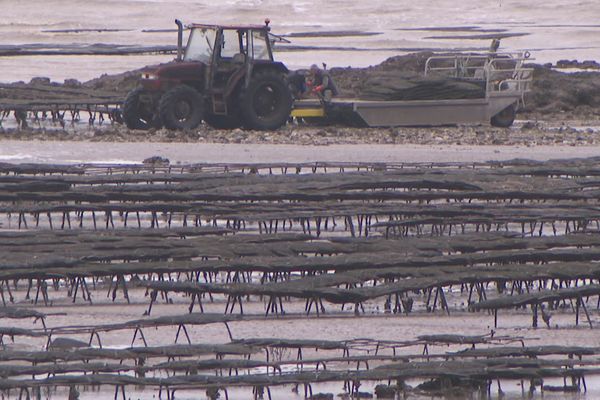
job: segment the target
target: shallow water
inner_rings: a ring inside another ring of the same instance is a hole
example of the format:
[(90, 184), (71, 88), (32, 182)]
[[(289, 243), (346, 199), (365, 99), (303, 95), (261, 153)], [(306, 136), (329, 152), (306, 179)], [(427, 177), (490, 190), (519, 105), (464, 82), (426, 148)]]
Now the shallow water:
[[(360, 1), (274, 0), (178, 1), (156, 0), (98, 0), (82, 1), (54, 0), (34, 0), (23, 2), (4, 0), (3, 18), (0, 24), (0, 45), (44, 43), (61, 45), (98, 43), (150, 45), (173, 45), (176, 41), (176, 32), (144, 32), (144, 30), (174, 29), (173, 19), (179, 18), (187, 22), (222, 23), (261, 23), (267, 17), (271, 19), (273, 32), (279, 34), (319, 31), (356, 31), (381, 33), (373, 36), (354, 36), (311, 38), (291, 37), (294, 46), (340, 47), (338, 50), (300, 51), (282, 51), (276, 56), (294, 68), (305, 67), (312, 63), (324, 62), (331, 66), (366, 66), (378, 63), (390, 56), (420, 49), (487, 49), (491, 40), (467, 38), (497, 30), (512, 34), (524, 33), (528, 35), (503, 39), (501, 50), (530, 50), (539, 62), (554, 62), (560, 59), (600, 59), (600, 25), (597, 18), (600, 13), (600, 2), (593, 0), (567, 2), (560, 0), (481, 0), (474, 7), (472, 2), (457, 2), (453, 0), (424, 0), (417, 2), (391, 2), (387, 0)], [(35, 76), (48, 76), (57, 81), (70, 77), (85, 80), (107, 73), (112, 73), (170, 60), (172, 56), (157, 56), (78, 57), (50, 56), (0, 57), (0, 81), (28, 80)], [(71, 29), (110, 29), (115, 31), (51, 32)], [(432, 27), (453, 27), (453, 31), (427, 30)], [(466, 38), (446, 38), (459, 35)]]
[[(488, 335), (493, 324), (493, 316), (483, 313), (470, 313), (460, 309), (460, 298), (449, 298), (453, 312), (449, 317), (444, 312), (428, 313), (421, 310), (408, 315), (386, 314), (378, 311), (374, 304), (365, 304), (368, 312), (357, 319), (352, 312), (339, 313), (339, 306), (327, 305), (328, 315), (307, 318), (302, 315), (304, 302), (299, 301), (286, 303), (287, 316), (283, 318), (271, 318), (228, 323), (234, 338), (269, 338), (274, 337), (294, 339), (350, 340), (358, 338), (374, 338), (393, 341), (411, 341), (421, 334), (446, 333), (472, 335)], [(45, 320), (49, 328), (56, 326), (105, 324), (139, 319), (147, 308), (148, 300), (143, 290), (130, 290), (131, 305), (123, 306), (124, 300), (119, 292), (115, 305), (106, 298), (106, 289), (92, 290), (94, 305), (90, 306), (79, 299), (74, 305), (64, 292), (49, 291), (53, 304), (51, 308), (37, 307), (41, 312), (54, 313)], [(558, 327), (531, 329), (531, 311), (500, 311), (496, 336), (522, 337), (526, 344), (532, 346), (551, 344), (598, 346), (598, 337), (586, 326), (575, 327), (573, 312), (567, 311), (554, 313), (552, 321)], [(187, 326), (188, 331), (193, 343), (225, 343), (229, 341), (226, 329), (222, 323), (199, 326)], [(172, 294), (173, 305), (159, 301), (153, 306), (152, 317), (163, 315), (179, 315), (187, 312), (188, 298)], [(144, 328), (144, 335), (149, 346), (173, 344), (177, 327)], [(580, 394), (544, 393), (544, 399), (597, 399), (600, 395), (600, 382), (597, 376), (589, 375), (586, 380), (588, 387), (588, 395)], [(103, 347), (121, 348), (129, 346), (132, 337), (132, 329), (100, 333)], [(45, 339), (18, 339), (8, 347), (23, 350), (43, 349)], [(128, 386), (127, 397), (133, 399), (146, 399), (157, 398), (157, 391), (151, 388), (144, 389)], [(520, 382), (503, 380), (502, 387), (507, 399), (522, 399)], [(298, 395), (291, 392), (292, 385), (272, 388), (274, 399), (302, 399), (303, 388)], [(100, 392), (86, 392), (81, 388), (82, 399), (112, 399), (114, 391), (104, 386)], [(330, 392), (336, 394), (343, 392), (342, 382), (313, 385), (314, 392)], [(303, 358), (341, 356), (341, 350), (321, 350), (317, 352), (305, 348)], [(215, 303), (204, 301), (205, 312), (222, 313), (225, 305), (224, 298), (215, 295)], [(429, 346), (430, 355), (463, 350), (467, 346), (455, 345), (445, 346)], [(246, 313), (257, 314), (264, 312), (264, 303), (258, 299), (244, 304)], [(229, 392), (229, 398), (234, 400), (249, 399), (251, 388), (237, 388)], [(177, 398), (187, 400), (205, 398), (203, 390), (177, 392)], [(398, 355), (421, 354), (422, 345), (396, 349)], [(296, 356), (295, 351), (287, 350), (275, 355), (282, 360), (293, 360)], [(17, 320), (13, 325), (25, 328), (36, 328), (29, 320)], [(365, 382), (360, 390), (372, 392), (375, 382)], [(19, 302), (25, 296), (20, 290), (14, 293), (20, 306), (26, 306), (25, 302)], [(84, 341), (89, 340), (89, 334), (67, 336)], [(560, 385), (562, 380), (547, 379), (545, 384)], [(596, 325), (600, 322), (598, 314), (594, 309), (592, 319)], [(351, 355), (367, 354), (359, 349), (351, 349)], [(251, 357), (256, 360), (264, 360), (264, 354), (258, 353)], [(289, 364), (286, 368), (289, 372), (296, 371), (296, 364)], [(49, 398), (58, 399), (65, 398), (61, 391)], [(498, 398), (495, 383), (492, 388), (493, 398)], [(531, 398), (542, 399), (539, 389)], [(383, 349), (380, 354), (391, 354), (391, 350)], [(312, 370), (315, 365), (305, 365), (305, 370)], [(342, 363), (338, 368), (353, 368)], [(138, 336), (137, 346), (144, 345)], [(411, 399), (432, 398), (410, 396)], [(411, 386), (421, 383), (410, 381)], [(525, 383), (526, 392), (530, 384)]]

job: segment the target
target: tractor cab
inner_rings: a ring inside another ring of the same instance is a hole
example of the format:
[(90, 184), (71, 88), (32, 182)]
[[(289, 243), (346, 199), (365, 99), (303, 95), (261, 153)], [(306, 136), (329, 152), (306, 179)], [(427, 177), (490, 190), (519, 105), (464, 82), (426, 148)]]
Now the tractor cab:
[(231, 61), (244, 63), (247, 57), (254, 60), (264, 60), (273, 62), (273, 58), (269, 39), (268, 26), (222, 26), (200, 25), (191, 25), (187, 46), (183, 51), (183, 61), (199, 61), (207, 64), (222, 60), (226, 62)]
[(124, 104), (124, 115), (126, 123), (132, 128), (146, 128), (163, 125), (170, 129), (190, 129), (195, 127), (203, 120), (211, 126), (222, 129), (227, 128), (246, 127), (250, 129), (275, 129), (285, 123), (291, 109), (292, 97), (286, 81), (287, 68), (280, 62), (274, 61), (271, 45), (269, 21), (262, 25), (218, 25), (190, 24), (187, 45), (183, 47), (183, 24), (177, 20), (178, 30), (177, 58), (175, 62), (160, 66), (143, 73), (139, 88), (131, 92)]
[[(243, 84), (247, 85), (253, 71), (253, 67), (258, 64), (273, 66), (274, 62), (269, 39), (269, 29), (267, 24), (254, 26), (223, 26), (201, 25), (196, 24), (190, 26), (190, 33), (187, 45), (183, 51), (182, 62), (200, 62), (206, 66), (204, 73), (205, 91), (211, 95), (212, 113), (216, 115), (228, 115), (227, 100), (243, 79)], [(285, 73), (285, 67), (280, 65), (280, 69)]]

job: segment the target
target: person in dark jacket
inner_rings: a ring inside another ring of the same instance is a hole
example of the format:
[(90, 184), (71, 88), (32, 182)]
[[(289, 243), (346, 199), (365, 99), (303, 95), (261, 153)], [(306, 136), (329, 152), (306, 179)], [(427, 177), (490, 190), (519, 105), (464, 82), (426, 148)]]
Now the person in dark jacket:
[(307, 89), (312, 93), (328, 101), (334, 96), (338, 95), (338, 90), (329, 74), (326, 70), (319, 68), (316, 64), (312, 64), (310, 68), (307, 79), (306, 78), (307, 85)]

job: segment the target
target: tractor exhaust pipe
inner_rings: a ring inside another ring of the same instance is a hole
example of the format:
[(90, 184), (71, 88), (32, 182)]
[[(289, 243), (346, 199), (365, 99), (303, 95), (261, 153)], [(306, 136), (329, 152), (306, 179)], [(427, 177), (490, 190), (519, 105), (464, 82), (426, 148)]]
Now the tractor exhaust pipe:
[(183, 39), (183, 25), (181, 21), (175, 18), (175, 22), (178, 28), (177, 47), (177, 56), (176, 60), (178, 61), (182, 61), (182, 55), (183, 51), (182, 47)]

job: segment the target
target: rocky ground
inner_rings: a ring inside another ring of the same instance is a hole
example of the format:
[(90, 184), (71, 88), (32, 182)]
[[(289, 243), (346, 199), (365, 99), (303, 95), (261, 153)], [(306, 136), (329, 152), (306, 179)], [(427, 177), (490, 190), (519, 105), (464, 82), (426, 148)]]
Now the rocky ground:
[(241, 143), (325, 145), (336, 144), (447, 144), (470, 145), (561, 145), (580, 146), (600, 144), (600, 120), (588, 121), (574, 120), (552, 121), (542, 121), (528, 120), (519, 122), (510, 129), (495, 128), (487, 126), (472, 126), (421, 128), (352, 128), (340, 126), (312, 127), (292, 124), (275, 131), (217, 130), (204, 126), (192, 131), (178, 132), (165, 130), (133, 131), (119, 125), (56, 129), (52, 128), (4, 129), (1, 138), (17, 140), (62, 140), (104, 142), (187, 142), (210, 143)]

